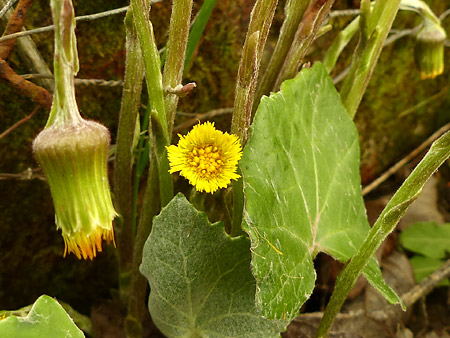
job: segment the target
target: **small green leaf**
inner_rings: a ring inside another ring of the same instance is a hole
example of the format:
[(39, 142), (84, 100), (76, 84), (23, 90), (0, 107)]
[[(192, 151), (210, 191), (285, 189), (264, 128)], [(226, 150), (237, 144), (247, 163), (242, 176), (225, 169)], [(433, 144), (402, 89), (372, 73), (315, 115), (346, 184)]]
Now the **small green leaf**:
[[(419, 283), (428, 276), (440, 268), (440, 267), (446, 262), (440, 259), (432, 258), (415, 255), (410, 260), (413, 267), (415, 279)], [(448, 277), (442, 281), (438, 286), (446, 286), (450, 285)]]
[(186, 49), (185, 66), (185, 70), (191, 59), (200, 40), (204, 30), (208, 22), (217, 0), (205, 0), (197, 15), (190, 31), (187, 45)]
[(58, 338), (85, 338), (83, 332), (75, 325), (73, 321), (58, 302), (49, 296), (43, 295), (37, 299), (26, 317), (10, 316), (0, 321), (0, 337), (29, 338), (41, 338), (45, 337)]
[[(370, 230), (362, 197), (359, 170), (359, 145), (357, 131), (346, 111), (324, 67), (320, 63), (309, 69), (303, 69), (295, 79), (283, 82), (281, 91), (261, 100), (251, 130), (251, 135), (243, 154), (240, 164), (243, 174), (246, 201), (243, 226), (249, 234), (252, 244), (252, 269), (257, 281), (257, 308), (268, 318), (291, 319), (296, 316), (301, 306), (309, 297), (314, 287), (315, 277), (313, 259), (320, 250), (344, 262), (353, 256)], [(366, 277), (390, 302), (398, 302), (399, 298), (384, 282), (375, 259), (372, 259), (365, 270)]]
[(149, 281), (151, 290), (149, 301), (149, 309), (153, 320), (160, 330), (168, 337), (278, 337), (285, 327), (282, 323), (265, 319), (255, 311), (255, 281), (250, 271), (250, 241), (245, 237), (230, 238), (225, 232), (222, 223), (210, 224), (205, 214), (196, 210), (180, 193), (170, 202), (154, 220), (152, 231), (144, 247), (143, 260), (140, 269)]
[(450, 254), (450, 222), (439, 226), (433, 222), (419, 222), (412, 225), (400, 234), (400, 243), (407, 249), (413, 252), (419, 253), (430, 258), (445, 258), (446, 252)]

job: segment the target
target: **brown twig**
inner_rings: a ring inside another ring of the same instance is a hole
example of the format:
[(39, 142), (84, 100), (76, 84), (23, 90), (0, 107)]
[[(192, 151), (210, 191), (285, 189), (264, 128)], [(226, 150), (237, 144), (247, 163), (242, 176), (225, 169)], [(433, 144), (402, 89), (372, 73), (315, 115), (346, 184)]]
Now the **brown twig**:
[[(75, 17), (76, 22), (83, 21), (89, 21), (123, 13), (127, 11), (128, 6), (123, 7), (107, 11), (83, 16)], [(1, 42), (25, 36), (52, 31), (55, 29), (54, 25), (46, 26), (30, 30), (28, 30), (0, 37), (0, 42)], [(154, 0), (149, 3), (154, 4), (164, 0)]]
[[(74, 79), (75, 85), (93, 85), (103, 87), (110, 87), (121, 86), (123, 85), (123, 81), (119, 80), (115, 80), (95, 79), (82, 79), (76, 78)], [(41, 74), (22, 74), (21, 77), (27, 80), (30, 79), (47, 79), (54, 80), (54, 76), (53, 75)]]
[[(440, 268), (427, 277), (419, 284), (415, 286), (409, 291), (403, 294), (401, 298), (405, 305), (408, 307), (412, 305), (421, 298), (425, 296), (439, 284), (443, 279), (450, 277), (450, 260), (447, 260)], [(388, 305), (379, 310), (374, 311), (369, 314), (370, 317), (377, 320), (385, 320), (392, 316), (392, 312), (398, 310), (398, 306)], [(362, 309), (346, 313), (341, 313), (337, 315), (337, 319), (356, 319), (359, 317), (369, 315)], [(314, 312), (312, 313), (305, 313), (294, 319), (293, 322), (298, 322), (302, 320), (319, 320), (323, 317), (323, 312)]]
[(25, 80), (20, 76), (2, 59), (0, 59), (0, 78), (2, 78), (9, 82), (10, 85), (22, 94), (29, 97), (36, 103), (46, 108), (50, 110), (52, 102), (52, 98), (47, 90), (29, 81)]
[[(9, 35), (21, 31), (23, 27), (26, 14), (28, 10), (31, 6), (33, 0), (20, 0), (13, 14), (8, 21), (7, 25), (5, 29), (4, 35)], [(0, 43), (0, 59), (6, 60), (10, 53), (15, 43), (16, 39), (12, 39), (7, 41)]]
[(195, 124), (199, 121), (216, 116), (226, 114), (230, 114), (233, 112), (233, 108), (220, 108), (222, 109), (217, 109), (201, 114), (196, 114), (193, 118), (186, 121), (174, 127), (173, 133), (177, 133)]
[(409, 162), (417, 156), (443, 134), (450, 129), (450, 122), (441, 128), (433, 134), (424, 142), (420, 146), (415, 149), (408, 155), (386, 171), (382, 175), (366, 186), (362, 190), (362, 195), (364, 196), (366, 195), (377, 187), (383, 182), (407, 163)]
[(31, 169), (32, 168), (27, 168), (26, 170), (20, 173), (0, 173), (0, 180), (13, 179), (24, 180), (28, 180), (39, 179), (44, 181), (46, 180), (45, 175), (41, 174), (42, 170), (41, 168), (37, 168)]
[(2, 133), (0, 135), (0, 140), (7, 135), (24, 123), (28, 121), (38, 110), (40, 107), (41, 106), (37, 106), (31, 113), (24, 118), (14, 124), (9, 128)]

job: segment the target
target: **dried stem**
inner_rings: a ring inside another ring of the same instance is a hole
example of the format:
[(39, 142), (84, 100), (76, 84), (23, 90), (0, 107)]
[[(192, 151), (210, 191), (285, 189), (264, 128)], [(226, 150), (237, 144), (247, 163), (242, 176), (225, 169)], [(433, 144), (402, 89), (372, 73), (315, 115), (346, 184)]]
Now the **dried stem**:
[[(4, 32), (4, 35), (7, 35), (18, 32), (22, 30), (28, 9), (32, 6), (33, 0), (20, 0), (13, 13), (9, 19)], [(0, 43), (0, 58), (6, 61), (15, 43), (15, 39), (12, 39), (5, 42)]]
[(24, 118), (20, 120), (14, 124), (2, 133), (0, 135), (0, 139), (4, 138), (6, 136), (13, 131), (33, 117), (33, 115), (37, 112), (40, 107), (41, 106), (37, 106), (31, 113)]
[(8, 81), (11, 86), (23, 95), (30, 97), (32, 101), (46, 108), (46, 109), (50, 109), (52, 104), (52, 98), (47, 90), (33, 83), (22, 78), (22, 77), (15, 73), (13, 69), (2, 59), (0, 59), (0, 77)]
[(423, 143), (404, 158), (398, 162), (390, 168), (379, 177), (369, 184), (362, 189), (362, 195), (364, 196), (372, 191), (392, 175), (422, 152), (439, 137), (446, 132), (450, 130), (450, 122), (434, 133)]
[(2, 18), (9, 10), (17, 1), (18, 0), (8, 0), (4, 6), (0, 11), (0, 18)]

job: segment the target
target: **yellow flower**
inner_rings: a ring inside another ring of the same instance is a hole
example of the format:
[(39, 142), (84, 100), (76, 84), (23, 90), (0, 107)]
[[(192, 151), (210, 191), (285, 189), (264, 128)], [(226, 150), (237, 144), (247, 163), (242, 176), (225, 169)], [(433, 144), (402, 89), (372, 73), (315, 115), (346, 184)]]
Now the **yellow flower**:
[(204, 191), (208, 193), (213, 193), (220, 188), (225, 188), (232, 180), (236, 180), (240, 177), (236, 172), (238, 162), (242, 155), (242, 149), (237, 135), (225, 133), (215, 129), (214, 123), (206, 122), (207, 123), (195, 125), (191, 131), (185, 136), (179, 135), (180, 139), (177, 146), (173, 145), (167, 147), (170, 168), (169, 172), (172, 173), (179, 171), (182, 176), (188, 179), (190, 184), (195, 186), (196, 190), (200, 192)]

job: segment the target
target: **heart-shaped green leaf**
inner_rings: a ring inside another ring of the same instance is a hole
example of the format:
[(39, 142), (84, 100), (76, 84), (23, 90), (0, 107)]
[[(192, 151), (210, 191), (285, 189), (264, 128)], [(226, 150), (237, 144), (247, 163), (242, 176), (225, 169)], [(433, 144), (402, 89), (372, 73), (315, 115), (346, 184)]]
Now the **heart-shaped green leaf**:
[[(257, 281), (257, 309), (269, 318), (291, 319), (297, 315), (301, 305), (308, 299), (314, 287), (315, 273), (312, 260), (318, 252), (323, 251), (344, 262), (351, 258), (366, 237), (369, 227), (362, 196), (359, 169), (359, 145), (357, 131), (341, 102), (339, 96), (322, 64), (317, 64), (312, 68), (303, 70), (295, 79), (284, 82), (280, 92), (263, 98), (258, 108), (250, 133), (250, 138), (244, 150), (240, 166), (243, 173), (245, 196), (246, 200), (243, 225), (250, 236), (252, 244), (252, 270)], [(366, 278), (391, 302), (399, 302), (398, 297), (385, 283), (374, 258), (365, 269)]]
[(286, 328), (282, 323), (265, 319), (255, 311), (255, 281), (250, 270), (250, 240), (245, 237), (230, 238), (225, 232), (222, 223), (210, 224), (205, 214), (196, 210), (182, 195), (177, 195), (154, 220), (152, 231), (144, 247), (143, 260), (140, 269), (149, 281), (151, 290), (149, 301), (149, 309), (153, 320), (160, 330), (168, 337), (279, 337), (279, 332)]

